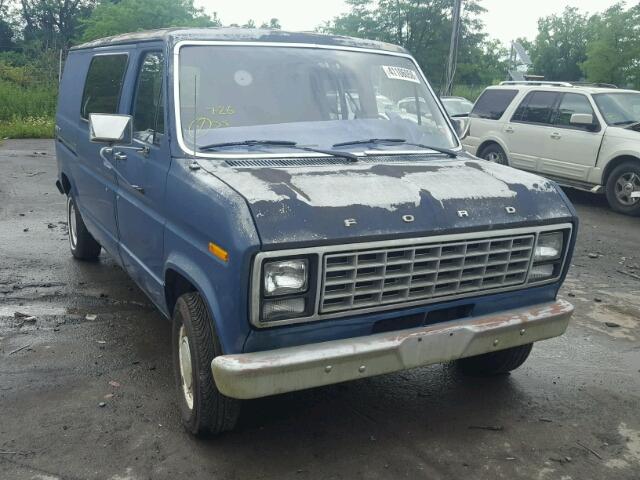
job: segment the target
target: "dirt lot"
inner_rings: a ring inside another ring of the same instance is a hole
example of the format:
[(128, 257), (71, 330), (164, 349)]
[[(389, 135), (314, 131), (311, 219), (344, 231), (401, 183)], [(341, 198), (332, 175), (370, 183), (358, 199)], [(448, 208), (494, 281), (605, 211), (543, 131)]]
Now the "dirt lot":
[[(182, 431), (177, 411), (170, 360), (170, 327), (123, 271), (104, 253), (98, 264), (75, 262), (68, 252), (63, 198), (54, 187), (55, 163), (52, 141), (6, 141), (0, 148), (0, 479), (174, 479), (180, 475), (192, 479), (408, 478), (640, 479), (640, 221), (609, 212), (603, 198), (569, 191), (582, 220), (576, 256), (561, 296), (576, 304), (576, 313), (566, 336), (537, 344), (527, 364), (508, 377), (486, 380), (465, 380), (448, 366), (437, 366), (246, 403), (238, 431), (198, 442)], [(14, 317), (15, 311), (33, 315), (35, 320)]]

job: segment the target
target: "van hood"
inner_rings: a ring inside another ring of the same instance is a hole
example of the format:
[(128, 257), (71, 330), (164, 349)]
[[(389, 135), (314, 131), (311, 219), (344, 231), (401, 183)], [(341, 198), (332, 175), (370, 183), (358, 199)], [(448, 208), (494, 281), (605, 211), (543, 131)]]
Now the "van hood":
[(532, 174), (470, 157), (442, 160), (431, 156), (411, 155), (397, 158), (391, 156), (367, 157), (356, 163), (345, 163), (341, 159), (321, 158), (238, 160), (222, 162), (200, 161), (200, 166), (226, 183), (246, 199), (264, 249), (297, 247), (312, 244), (349, 242), (388, 238), (415, 237), (459, 231), (486, 230), (570, 220), (574, 212), (555, 183)]

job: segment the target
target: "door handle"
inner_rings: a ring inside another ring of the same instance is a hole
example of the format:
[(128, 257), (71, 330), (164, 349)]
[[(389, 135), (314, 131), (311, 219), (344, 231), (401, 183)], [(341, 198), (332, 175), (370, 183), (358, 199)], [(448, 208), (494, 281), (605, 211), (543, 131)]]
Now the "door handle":
[(118, 151), (119, 152), (115, 152), (113, 156), (115, 161), (126, 161), (127, 159), (127, 157), (126, 153)]
[(550, 136), (551, 138), (556, 140), (561, 138), (561, 135), (557, 132), (553, 132)]
[(514, 131), (514, 129), (512, 127), (508, 126), (506, 127), (505, 127), (504, 131), (507, 133), (513, 133)]
[(145, 194), (145, 192), (144, 188), (138, 185), (131, 185), (131, 188), (143, 195)]

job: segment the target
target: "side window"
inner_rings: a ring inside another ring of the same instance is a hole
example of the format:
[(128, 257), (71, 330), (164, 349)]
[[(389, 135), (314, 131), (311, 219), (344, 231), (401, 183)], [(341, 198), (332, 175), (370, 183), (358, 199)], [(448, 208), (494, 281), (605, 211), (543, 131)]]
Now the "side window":
[(151, 52), (146, 54), (140, 68), (137, 81), (133, 111), (133, 134), (135, 138), (148, 143), (153, 143), (156, 139), (156, 134), (164, 134), (164, 107), (163, 84), (163, 74), (164, 60), (161, 52)]
[(469, 116), (472, 117), (495, 120), (500, 119), (516, 95), (518, 90), (494, 89), (489, 90), (485, 90), (476, 102)]
[(595, 116), (592, 108), (586, 96), (580, 94), (570, 93), (565, 93), (559, 105), (554, 124), (579, 129), (589, 129), (589, 125), (574, 125), (570, 123), (571, 116), (576, 113), (581, 114), (592, 114), (595, 123)]
[(115, 54), (111, 55), (98, 55), (93, 57), (86, 77), (82, 99), (81, 108), (81, 117), (87, 120), (90, 113), (103, 113), (110, 114), (117, 113), (121, 90), (126, 69), (128, 56), (125, 54)]
[(551, 124), (551, 119), (555, 103), (558, 97), (558, 93), (545, 91), (534, 91), (529, 93), (518, 107), (511, 121), (518, 121), (528, 123), (547, 124)]

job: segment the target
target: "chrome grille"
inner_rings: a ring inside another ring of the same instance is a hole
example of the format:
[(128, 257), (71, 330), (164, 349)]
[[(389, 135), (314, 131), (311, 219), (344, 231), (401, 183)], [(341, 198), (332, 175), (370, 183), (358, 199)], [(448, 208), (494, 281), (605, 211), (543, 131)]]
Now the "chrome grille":
[(323, 258), (322, 284), (320, 302), (320, 313), (331, 313), (405, 302), (444, 297), (518, 285), (525, 283), (534, 246), (534, 234), (526, 234), (516, 236), (438, 243), (427, 243), (398, 247), (325, 254)]

